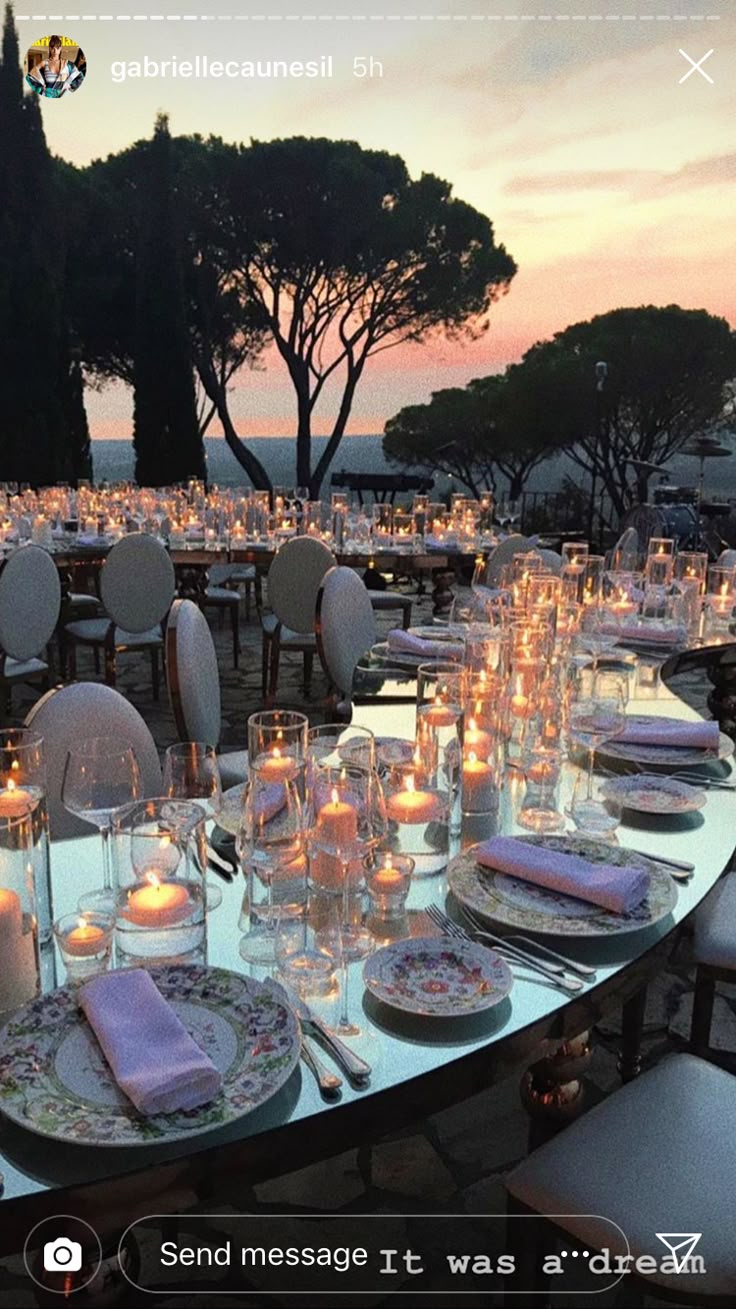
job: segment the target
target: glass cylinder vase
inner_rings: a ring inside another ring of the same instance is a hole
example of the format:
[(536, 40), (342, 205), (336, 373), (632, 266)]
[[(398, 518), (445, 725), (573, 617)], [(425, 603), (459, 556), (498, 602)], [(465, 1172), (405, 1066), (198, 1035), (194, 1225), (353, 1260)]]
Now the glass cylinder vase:
[(35, 998), (41, 990), (37, 907), (33, 873), (34, 821), (32, 808), (27, 803), (25, 808), (13, 814), (0, 814), (0, 1015), (13, 1010)]

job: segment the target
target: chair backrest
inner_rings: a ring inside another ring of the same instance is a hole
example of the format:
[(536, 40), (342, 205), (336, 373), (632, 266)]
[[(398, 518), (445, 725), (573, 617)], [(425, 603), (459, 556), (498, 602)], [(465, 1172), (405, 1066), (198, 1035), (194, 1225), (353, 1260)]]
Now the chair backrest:
[(32, 708), (25, 720), (25, 726), (31, 727), (43, 737), (47, 777), (47, 798), (51, 838), (58, 839), (89, 834), (95, 829), (67, 811), (62, 804), (61, 793), (64, 770), (69, 749), (76, 743), (87, 738), (104, 737), (134, 750), (140, 770), (143, 798), (160, 795), (162, 783), (161, 769), (157, 749), (149, 729), (138, 711), (116, 690), (101, 683), (79, 682), (48, 691)]
[(722, 551), (718, 558), (717, 563), (719, 566), (727, 568), (736, 568), (736, 550), (727, 548)]
[(0, 573), (0, 649), (13, 659), (24, 661), (41, 654), (54, 632), (58, 620), (61, 600), (61, 588), (58, 570), (53, 560), (46, 550), (32, 543), (16, 549), (5, 562)]
[(290, 539), (281, 546), (271, 564), (268, 575), (268, 595), (271, 608), (282, 625), (298, 633), (308, 633), (313, 632), (318, 591), (325, 574), (335, 563), (334, 555), (323, 542), (313, 537), (303, 536)]
[(219, 673), (215, 646), (208, 623), (199, 607), (193, 601), (178, 599), (172, 605), (166, 631), (166, 675), (170, 702), (180, 740), (204, 742), (215, 747), (219, 744), (221, 726), (221, 703)]
[(494, 587), (501, 585), (500, 579), (504, 569), (510, 564), (515, 554), (528, 552), (536, 548), (533, 541), (529, 538), (520, 534), (512, 534), (499, 544), (489, 555), (484, 579), (487, 586)]
[(316, 628), (319, 655), (330, 681), (342, 696), (349, 700), (356, 666), (361, 657), (371, 648), (376, 638), (375, 616), (369, 593), (362, 580), (352, 568), (339, 566), (332, 568), (325, 576), (318, 595)]
[(138, 633), (153, 628), (163, 620), (173, 600), (175, 589), (175, 576), (172, 562), (163, 544), (155, 538), (143, 533), (134, 533), (124, 537), (113, 546), (101, 571), (100, 584), (101, 597), (107, 613), (117, 626), (129, 632)]
[(548, 570), (559, 576), (562, 566), (562, 555), (551, 549), (538, 547), (538, 552), (541, 556), (547, 570)]
[(210, 585), (221, 586), (228, 581), (236, 570), (237, 565), (233, 564), (212, 564), (208, 570), (208, 579)]

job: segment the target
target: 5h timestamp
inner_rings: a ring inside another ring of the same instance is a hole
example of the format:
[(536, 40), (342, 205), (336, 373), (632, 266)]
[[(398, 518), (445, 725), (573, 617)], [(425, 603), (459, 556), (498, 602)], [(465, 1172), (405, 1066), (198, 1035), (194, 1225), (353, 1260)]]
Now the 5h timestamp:
[(372, 56), (355, 56), (353, 60), (353, 76), (360, 79), (383, 79), (383, 66), (382, 62)]

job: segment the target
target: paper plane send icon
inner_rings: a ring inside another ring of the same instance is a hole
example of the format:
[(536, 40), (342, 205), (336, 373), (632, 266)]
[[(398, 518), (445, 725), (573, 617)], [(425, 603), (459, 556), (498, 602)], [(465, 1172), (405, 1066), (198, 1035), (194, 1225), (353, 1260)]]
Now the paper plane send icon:
[(684, 1270), (703, 1233), (663, 1233), (657, 1232), (656, 1236), (669, 1250), (673, 1258), (678, 1273)]

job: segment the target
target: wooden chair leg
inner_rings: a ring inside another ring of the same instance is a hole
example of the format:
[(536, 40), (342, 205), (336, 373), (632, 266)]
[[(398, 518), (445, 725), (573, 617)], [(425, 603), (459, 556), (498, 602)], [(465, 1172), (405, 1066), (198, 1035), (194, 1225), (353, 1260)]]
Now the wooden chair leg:
[(155, 702), (159, 702), (160, 685), (158, 648), (154, 645), (150, 651), (151, 673), (153, 698)]
[(310, 692), (314, 657), (312, 652), (305, 651), (303, 658), (304, 684), (304, 689), (305, 693)]
[(696, 975), (691, 1027), (690, 1042), (693, 1052), (705, 1057), (709, 1048), (709, 1043), (715, 995), (715, 980), (706, 968), (699, 966), (696, 971)]
[(71, 641), (67, 646), (68, 658), (67, 664), (69, 681), (74, 682), (77, 678), (77, 647), (75, 641)]
[(233, 667), (237, 670), (239, 663), (239, 605), (230, 605), (230, 611), (233, 651)]
[(105, 652), (105, 680), (108, 685), (114, 688), (116, 684), (116, 653), (114, 647), (106, 647)]
[(277, 691), (280, 660), (280, 640), (272, 638), (271, 643), (269, 678), (268, 690), (266, 700), (266, 704), (269, 708), (273, 705)]
[(246, 580), (244, 584), (245, 608), (246, 623), (250, 620), (251, 612), (251, 604), (252, 582), (251, 580)]
[(268, 691), (268, 687), (270, 663), (270, 637), (263, 630), (262, 637), (262, 695), (265, 699)]
[(100, 671), (100, 662), (99, 647), (95, 645), (93, 648), (93, 654), (95, 674), (99, 677)]

